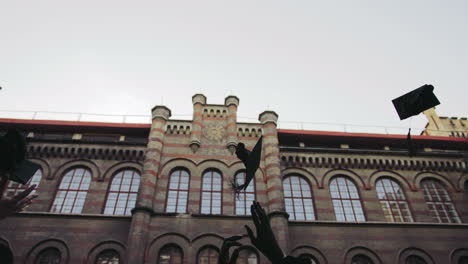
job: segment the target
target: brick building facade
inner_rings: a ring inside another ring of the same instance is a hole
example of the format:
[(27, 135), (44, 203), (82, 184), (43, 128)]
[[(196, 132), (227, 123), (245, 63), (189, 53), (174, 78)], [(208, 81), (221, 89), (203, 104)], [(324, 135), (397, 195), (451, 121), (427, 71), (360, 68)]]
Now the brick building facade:
[[(258, 123), (237, 123), (238, 97), (228, 96), (223, 105), (207, 104), (205, 95), (193, 95), (193, 120), (171, 120), (171, 110), (161, 105), (152, 108), (152, 124), (126, 124), (6, 119), (0, 120), (0, 129), (16, 128), (24, 132), (28, 140), (28, 158), (43, 167), (31, 181), (38, 183), (38, 199), (25, 211), (2, 221), (0, 227), (0, 246), (12, 250), (16, 263), (215, 263), (223, 238), (237, 234), (245, 234), (244, 225), (253, 225), (248, 214), (251, 200), (258, 200), (268, 212), (279, 243), (287, 254), (308, 256), (318, 263), (468, 263), (468, 194), (463, 190), (468, 181), (467, 169), (468, 139), (461, 137), (413, 136), (416, 156), (408, 157), (406, 136), (276, 129), (278, 115), (270, 110), (260, 113)], [(261, 135), (264, 139), (261, 164), (254, 181), (245, 192), (236, 197), (230, 187), (233, 179), (243, 182), (243, 166), (234, 153), (236, 144), (243, 141), (250, 149)], [(269, 263), (250, 244), (246, 236), (241, 241), (244, 246), (239, 263)], [(11, 184), (2, 194), (8, 196), (24, 187)]]

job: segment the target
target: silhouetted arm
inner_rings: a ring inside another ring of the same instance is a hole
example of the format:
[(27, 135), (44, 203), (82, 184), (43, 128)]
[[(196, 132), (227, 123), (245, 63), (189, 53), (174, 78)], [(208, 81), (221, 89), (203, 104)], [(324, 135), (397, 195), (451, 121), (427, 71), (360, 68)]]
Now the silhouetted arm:
[(36, 187), (36, 185), (32, 185), (32, 186), (11, 198), (11, 199), (0, 200), (0, 220), (5, 218), (13, 214), (21, 211), (32, 203), (32, 200), (38, 196), (36, 194), (30, 195), (30, 194)]

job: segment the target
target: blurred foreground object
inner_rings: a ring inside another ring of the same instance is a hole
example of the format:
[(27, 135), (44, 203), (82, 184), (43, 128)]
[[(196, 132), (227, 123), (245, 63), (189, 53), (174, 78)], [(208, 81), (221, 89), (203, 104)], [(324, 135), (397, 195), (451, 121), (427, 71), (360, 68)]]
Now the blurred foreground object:
[[(33, 199), (37, 197), (36, 193), (35, 195), (28, 196), (31, 192), (35, 190), (36, 185), (32, 185), (32, 186), (18, 194), (9, 199), (0, 200), (0, 220), (12, 215), (12, 214), (17, 213), (22, 211), (31, 204)], [(0, 187), (5, 186), (8, 180), (6, 177), (2, 177), (0, 181)]]
[(0, 137), (0, 171), (1, 177), (6, 177), (13, 181), (23, 184), (26, 184), (29, 180), (40, 167), (40, 166), (32, 162), (25, 160), (26, 150), (26, 145), (25, 141), (23, 137), (18, 131), (14, 130), (8, 130), (7, 133)]
[(245, 180), (243, 184), (238, 187), (234, 178), (234, 186), (236, 193), (246, 189), (254, 177), (256, 172), (259, 167), (260, 163), (262, 146), (262, 141), (263, 137), (261, 136), (252, 150), (250, 151), (246, 149), (244, 143), (239, 143), (236, 148), (236, 154), (238, 158), (242, 161), (246, 169), (246, 176)]
[(439, 100), (437, 98), (433, 93), (434, 87), (426, 84), (408, 93), (397, 98), (392, 100), (394, 106), (401, 120), (403, 120), (407, 118), (418, 114), (428, 109), (440, 104)]
[(274, 234), (271, 227), (269, 218), (266, 214), (265, 211), (258, 202), (254, 201), (251, 208), (252, 219), (255, 225), (256, 229), (257, 236), (255, 237), (252, 230), (246, 225), (245, 227), (252, 244), (265, 256), (274, 264), (311, 264), (311, 261), (308, 259), (289, 256), (284, 257), (284, 254), (278, 243)]

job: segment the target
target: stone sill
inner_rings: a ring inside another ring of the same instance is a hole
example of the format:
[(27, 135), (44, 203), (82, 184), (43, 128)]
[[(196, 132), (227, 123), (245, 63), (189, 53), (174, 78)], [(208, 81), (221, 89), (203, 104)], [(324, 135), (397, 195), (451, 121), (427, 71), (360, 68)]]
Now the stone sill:
[(310, 226), (314, 225), (327, 226), (361, 226), (366, 227), (364, 226), (393, 227), (439, 227), (448, 228), (446, 227), (453, 228), (468, 228), (468, 224), (464, 223), (441, 223), (419, 222), (384, 222), (376, 221), (356, 222), (352, 222), (334, 221), (328, 220), (306, 221), (299, 221), (289, 220), (289, 224), (293, 226)]
[(112, 219), (131, 220), (131, 216), (115, 215), (93, 214), (65, 214), (61, 213), (43, 212), (22, 212), (14, 215), (12, 216), (15, 217), (47, 217), (68, 218), (86, 218), (107, 219)]

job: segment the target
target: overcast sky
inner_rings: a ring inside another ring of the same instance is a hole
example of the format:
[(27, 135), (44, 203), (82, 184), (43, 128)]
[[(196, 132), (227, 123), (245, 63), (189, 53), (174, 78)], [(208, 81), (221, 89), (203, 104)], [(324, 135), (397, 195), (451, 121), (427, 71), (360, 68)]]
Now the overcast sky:
[[(170, 108), (174, 114), (192, 115), (191, 96), (200, 91), (208, 97), (208, 103), (222, 104), (229, 93), (240, 97), (239, 116), (255, 118), (267, 108), (278, 112), (281, 121), (298, 121), (354, 124), (374, 126), (407, 127), (410, 121), (400, 121), (391, 103), (392, 99), (424, 84), (433, 84), (441, 105), (436, 109), (441, 116), (468, 116), (468, 14), (468, 1), (402, 1), (275, 1), (121, 1), (111, 0), (49, 1), (16, 1), (0, 0), (0, 93), (0, 110), (20, 110), (149, 115), (151, 107), (162, 103)], [(421, 115), (412, 119), (412, 127), (423, 127), (427, 120)], [(19, 114), (0, 112), (1, 117), (13, 117)], [(317, 125), (309, 124), (305, 129), (324, 129)], [(294, 124), (282, 123), (281, 127), (299, 128)], [(42, 114), (36, 118), (63, 118)], [(343, 129), (330, 126), (331, 131)]]

